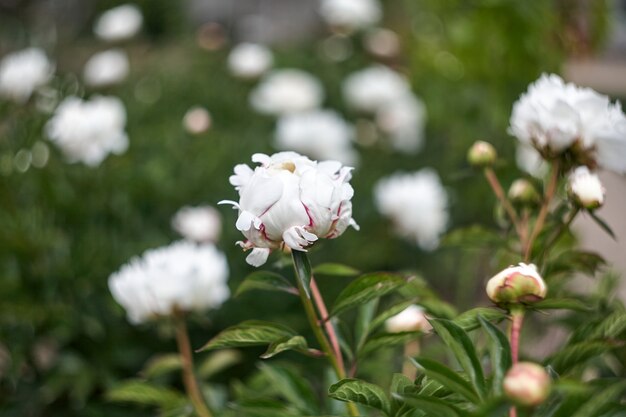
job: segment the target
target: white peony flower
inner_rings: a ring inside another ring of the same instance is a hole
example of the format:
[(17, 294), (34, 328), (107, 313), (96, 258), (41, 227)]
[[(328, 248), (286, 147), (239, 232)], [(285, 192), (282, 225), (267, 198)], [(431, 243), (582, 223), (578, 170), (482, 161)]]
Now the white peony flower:
[(262, 45), (250, 43), (242, 43), (233, 48), (228, 57), (228, 66), (232, 74), (237, 77), (248, 79), (257, 78), (267, 71), (273, 64), (273, 56), (270, 49)]
[(273, 115), (278, 115), (309, 110), (316, 108), (320, 105), (324, 97), (324, 94), (322, 86), (318, 79), (303, 71), (294, 69), (283, 69), (274, 71), (265, 76), (258, 86), (251, 92), (250, 99), (250, 103), (255, 110), (261, 113)]
[(534, 264), (528, 264), (520, 263), (516, 266), (511, 266), (498, 273), (488, 281), (486, 288), (486, 292), (489, 298), (495, 303), (528, 303), (542, 300), (547, 295), (547, 287), (544, 281), (538, 272)]
[(90, 166), (97, 166), (104, 160), (109, 153), (121, 154), (126, 151), (128, 144), (128, 138), (124, 130), (126, 119), (126, 114), (123, 104), (118, 98), (112, 97), (95, 96), (87, 102), (76, 97), (68, 97), (60, 104), (46, 126), (47, 135), (63, 152), (70, 162), (81, 162)]
[(548, 165), (537, 150), (531, 146), (521, 143), (519, 143), (516, 148), (516, 162), (518, 167), (522, 170), (535, 177), (540, 178), (546, 175), (548, 171)]
[(379, 127), (384, 133), (388, 135), (391, 145), (394, 149), (401, 152), (414, 154), (422, 148), (423, 141), (426, 113), (425, 107), (421, 100), (412, 95), (405, 95), (398, 99), (379, 109), (376, 114), (376, 120)]
[(94, 54), (85, 65), (83, 73), (83, 77), (86, 84), (95, 87), (102, 87), (117, 84), (123, 81), (128, 76), (130, 64), (126, 53), (118, 49), (110, 50)]
[(349, 165), (354, 165), (358, 159), (358, 155), (352, 147), (351, 141), (354, 135), (354, 128), (337, 113), (331, 110), (314, 110), (309, 112), (290, 114), (281, 117), (278, 121), (275, 136), (276, 148), (296, 151), (317, 159), (334, 159)]
[(180, 241), (167, 246), (146, 251), (141, 257), (133, 259), (109, 277), (109, 288), (115, 300), (125, 308), (129, 321), (134, 324), (142, 323), (155, 318), (171, 315), (178, 312), (200, 311), (212, 308), (217, 308), (231, 295), (226, 282), (228, 277), (228, 267), (225, 256), (211, 244), (199, 245), (190, 242)]
[(239, 193), (239, 202), (229, 201), (219, 202), (232, 204), (240, 213), (235, 226), (246, 236), (246, 241), (238, 242), (244, 250), (253, 249), (245, 261), (254, 266), (259, 266), (265, 263), (271, 250), (286, 246), (294, 250), (304, 251), (319, 238), (337, 238), (351, 225), (358, 230), (358, 226), (352, 218), (352, 203), (353, 189), (349, 183), (352, 168), (343, 166), (337, 161), (316, 162), (294, 152), (281, 152), (270, 156), (263, 154), (252, 155), (252, 161), (261, 164), (253, 170), (249, 166), (242, 164), (236, 166), (230, 182)]
[(348, 104), (355, 109), (363, 112), (374, 113), (391, 104), (398, 100), (411, 95), (411, 87), (407, 81), (403, 76), (387, 67), (380, 65), (376, 65), (356, 72), (350, 75), (344, 80), (343, 87), (344, 96)]
[(139, 8), (132, 4), (126, 4), (108, 10), (100, 16), (94, 26), (94, 33), (102, 40), (115, 42), (128, 39), (137, 34), (140, 29), (143, 22), (143, 17)]
[(413, 305), (409, 305), (406, 309), (386, 320), (385, 325), (387, 332), (393, 333), (417, 331), (426, 332), (430, 331), (432, 327), (428, 321), (424, 310), (421, 306)]
[(221, 217), (218, 211), (210, 206), (203, 206), (193, 207), (185, 206), (176, 213), (172, 220), (172, 227), (186, 239), (198, 242), (213, 242), (217, 241), (221, 233), (222, 224), (221, 223)]
[(589, 88), (582, 88), (570, 83), (565, 83), (558, 75), (543, 75), (534, 83), (528, 89), (514, 105), (510, 123), (509, 132), (525, 144), (533, 146), (544, 154), (555, 156), (569, 150), (586, 155), (581, 158), (585, 163), (590, 159), (602, 167), (622, 173), (626, 172), (626, 117), (618, 104), (612, 104), (607, 96), (602, 95)]
[(50, 79), (53, 73), (54, 68), (42, 50), (38, 48), (28, 48), (6, 55), (0, 62), (0, 96), (17, 102), (22, 103), (28, 100), (35, 89), (46, 84)]
[(587, 167), (582, 166), (575, 169), (570, 175), (568, 179), (568, 191), (570, 195), (577, 204), (588, 209), (594, 209), (603, 205), (606, 191), (599, 178), (595, 173), (591, 173)]
[(350, 30), (354, 30), (372, 26), (379, 22), (382, 16), (381, 6), (378, 0), (322, 0), (320, 7), (320, 14), (324, 20), (328, 25), (342, 29)]
[(438, 246), (440, 235), (445, 231), (448, 221), (448, 197), (436, 172), (431, 169), (424, 169), (418, 172), (396, 174), (378, 181), (374, 189), (374, 194), (376, 205), (380, 213), (392, 220), (398, 234), (415, 242), (424, 250), (433, 250)]

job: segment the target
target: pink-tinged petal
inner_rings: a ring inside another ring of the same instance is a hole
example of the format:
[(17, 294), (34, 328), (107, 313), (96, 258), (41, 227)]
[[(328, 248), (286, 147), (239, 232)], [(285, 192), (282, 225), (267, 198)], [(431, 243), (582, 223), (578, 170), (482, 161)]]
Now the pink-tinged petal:
[(246, 262), (251, 265), (255, 267), (263, 266), (266, 262), (270, 253), (270, 249), (266, 248), (254, 248), (246, 258)]
[[(317, 240), (317, 236), (306, 231), (300, 226), (295, 226), (286, 230), (283, 234), (283, 239), (286, 245), (295, 250), (306, 251), (305, 248), (315, 241)], [(306, 238), (310, 238), (310, 240)]]

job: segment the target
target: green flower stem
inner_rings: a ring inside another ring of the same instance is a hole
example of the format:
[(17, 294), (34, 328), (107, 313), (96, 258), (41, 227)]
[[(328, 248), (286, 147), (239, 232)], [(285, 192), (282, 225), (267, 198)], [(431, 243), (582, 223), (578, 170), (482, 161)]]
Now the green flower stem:
[[(346, 378), (345, 369), (339, 365), (339, 361), (328, 339), (323, 331), (312, 301), (308, 294), (310, 293), (304, 286), (304, 282), (311, 283), (312, 279), (311, 269), (308, 258), (305, 252), (292, 250), (292, 254), (296, 275), (296, 280), (298, 287), (300, 298), (304, 308), (310, 326), (322, 350), (326, 355), (338, 379), (342, 379)], [(352, 416), (359, 416), (358, 410), (354, 403), (347, 402), (346, 406), (348, 413)], [(307, 273), (309, 276), (302, 276)]]
[(185, 318), (183, 314), (175, 314), (175, 321), (176, 339), (181, 358), (183, 377), (183, 384), (195, 410), (199, 417), (213, 417), (207, 406), (199, 388), (193, 369), (194, 368), (191, 348), (187, 330)]
[(519, 237), (522, 239), (524, 233), (520, 225), (519, 219), (517, 213), (514, 208), (510, 202), (507, 198), (505, 193), (493, 169), (487, 166), (484, 170), (484, 174), (494, 193), (500, 202), (507, 213), (511, 221), (514, 226)]

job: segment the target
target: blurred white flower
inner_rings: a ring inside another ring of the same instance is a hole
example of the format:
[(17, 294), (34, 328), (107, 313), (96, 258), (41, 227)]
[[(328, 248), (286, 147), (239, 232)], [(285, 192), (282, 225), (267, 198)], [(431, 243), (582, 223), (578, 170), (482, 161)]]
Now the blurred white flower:
[(350, 31), (367, 27), (374, 25), (379, 22), (382, 16), (382, 12), (380, 4), (378, 0), (322, 0), (320, 7), (320, 14), (326, 23), (331, 26), (341, 29)]
[(203, 107), (196, 106), (189, 109), (184, 116), (183, 121), (183, 126), (187, 132), (194, 135), (198, 135), (208, 131), (211, 126), (212, 120), (210, 113)]
[(270, 49), (262, 45), (250, 43), (242, 43), (233, 48), (228, 57), (228, 66), (232, 74), (237, 77), (249, 79), (257, 78), (270, 69), (273, 63), (273, 56)]
[(510, 123), (509, 132), (525, 144), (534, 146), (542, 153), (555, 156), (570, 149), (588, 154), (581, 158), (585, 161), (591, 159), (602, 167), (622, 173), (626, 172), (626, 118), (618, 103), (612, 104), (607, 96), (602, 95), (589, 88), (581, 88), (571, 83), (566, 83), (558, 76), (544, 74), (534, 83), (528, 89), (514, 105)]
[(588, 209), (594, 209), (603, 205), (606, 191), (599, 178), (595, 173), (591, 173), (586, 166), (582, 166), (575, 169), (570, 175), (568, 179), (568, 192), (575, 202), (581, 206)]
[(236, 166), (230, 182), (239, 193), (239, 202), (231, 201), (219, 202), (231, 204), (240, 212), (235, 226), (243, 233), (247, 240), (239, 243), (244, 250), (253, 249), (246, 260), (250, 265), (259, 266), (265, 263), (271, 250), (281, 248), (285, 245), (293, 250), (306, 251), (306, 248), (320, 238), (332, 239), (341, 235), (349, 225), (358, 228), (352, 217), (352, 203), (353, 189), (349, 183), (352, 168), (343, 166), (337, 161), (316, 162), (294, 152), (281, 152), (270, 156), (263, 154), (252, 155), (252, 161), (261, 164), (253, 170), (244, 163)]
[(135, 325), (156, 318), (171, 315), (178, 312), (199, 311), (218, 307), (228, 298), (230, 293), (226, 282), (228, 277), (228, 267), (225, 256), (211, 244), (199, 245), (191, 242), (181, 241), (165, 247), (146, 251), (141, 257), (133, 259), (109, 277), (109, 288), (115, 300), (125, 308), (129, 321)]
[(297, 69), (283, 69), (274, 71), (265, 76), (257, 87), (251, 92), (250, 99), (250, 103), (255, 110), (261, 113), (273, 115), (278, 115), (309, 110), (316, 108), (320, 105), (324, 97), (323, 89), (320, 81), (308, 73)]
[(206, 242), (216, 242), (220, 236), (222, 227), (220, 214), (216, 209), (210, 206), (201, 206), (193, 207), (185, 206), (176, 213), (172, 220), (172, 227), (186, 239), (201, 243)]
[(398, 35), (392, 30), (384, 28), (376, 28), (367, 32), (364, 38), (364, 45), (367, 51), (376, 56), (383, 58), (388, 58), (396, 56), (400, 51), (400, 41)]
[(423, 142), (424, 131), (426, 116), (426, 110), (424, 104), (416, 97), (412, 95), (405, 95), (380, 108), (376, 114), (376, 121), (379, 127), (388, 137), (393, 148), (398, 151), (408, 153), (415, 153), (421, 149)]
[(374, 113), (382, 108), (391, 104), (398, 100), (411, 95), (411, 88), (405, 77), (385, 66), (379, 65), (375, 65), (351, 74), (344, 80), (343, 87), (344, 96), (348, 104), (355, 109), (363, 112)]
[(126, 114), (123, 104), (118, 98), (97, 96), (88, 101), (73, 96), (65, 99), (58, 107), (46, 126), (47, 135), (61, 150), (70, 162), (81, 162), (90, 166), (97, 166), (104, 160), (109, 153), (121, 154), (126, 151), (128, 144), (128, 138), (124, 130), (126, 121)]
[(448, 197), (436, 172), (431, 169), (424, 169), (417, 172), (396, 174), (378, 181), (374, 189), (375, 202), (379, 211), (385, 216), (392, 220), (398, 234), (415, 242), (424, 250), (433, 250), (438, 246), (440, 235), (445, 231), (448, 221)]
[(107, 41), (118, 41), (128, 39), (137, 34), (141, 27), (143, 21), (143, 17), (141, 11), (136, 5), (130, 4), (126, 4), (107, 10), (99, 17), (94, 26), (94, 33), (101, 39)]
[(433, 328), (428, 321), (424, 310), (421, 306), (413, 305), (409, 305), (406, 309), (386, 320), (385, 325), (387, 332), (391, 333), (408, 332), (416, 331), (427, 332)]
[(548, 171), (548, 165), (537, 150), (531, 146), (520, 142), (516, 148), (516, 162), (519, 168), (535, 177), (540, 178), (546, 175)]
[(108, 86), (120, 83), (128, 76), (129, 70), (129, 61), (126, 53), (118, 49), (114, 49), (97, 53), (89, 59), (85, 65), (83, 73), (83, 77), (87, 85), (95, 87), (101, 87)]
[(283, 150), (293, 150), (317, 159), (333, 159), (349, 165), (354, 165), (357, 161), (358, 155), (353, 148), (351, 141), (354, 135), (354, 128), (337, 113), (331, 110), (315, 110), (308, 112), (289, 114), (281, 117), (278, 121), (275, 136), (276, 147)]
[(0, 63), (0, 96), (17, 102), (22, 103), (28, 100), (35, 89), (46, 84), (50, 79), (54, 70), (53, 66), (49, 61), (44, 52), (38, 48), (28, 48), (23, 50), (11, 53), (5, 56)]

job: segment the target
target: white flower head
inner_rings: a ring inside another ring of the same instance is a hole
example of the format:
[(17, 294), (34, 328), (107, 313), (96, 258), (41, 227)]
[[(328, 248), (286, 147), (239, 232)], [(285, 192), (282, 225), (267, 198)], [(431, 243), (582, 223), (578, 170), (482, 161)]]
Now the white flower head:
[(125, 308), (129, 321), (134, 324), (142, 323), (158, 317), (169, 316), (178, 312), (201, 311), (212, 308), (217, 308), (231, 295), (227, 286), (228, 268), (225, 256), (210, 244), (198, 245), (192, 242), (180, 241), (165, 247), (146, 251), (141, 257), (133, 259), (109, 277), (109, 288), (115, 300)]
[(28, 48), (23, 50), (11, 53), (5, 56), (0, 63), (0, 96), (4, 97), (19, 103), (27, 101), (36, 89), (46, 84), (52, 76), (54, 69), (44, 52), (38, 48)]
[(400, 98), (379, 109), (376, 114), (376, 121), (379, 127), (384, 133), (388, 135), (392, 148), (400, 152), (414, 154), (422, 148), (426, 116), (426, 112), (424, 104), (416, 97), (412, 95), (405, 95)]
[(349, 225), (358, 230), (358, 226), (352, 218), (352, 203), (353, 189), (349, 183), (352, 168), (342, 166), (341, 162), (333, 161), (316, 162), (294, 152), (281, 152), (270, 156), (263, 154), (252, 155), (252, 161), (260, 164), (254, 170), (243, 164), (237, 165), (234, 170), (235, 174), (230, 177), (230, 182), (239, 193), (239, 201), (226, 201), (220, 202), (232, 204), (239, 213), (236, 226), (247, 239), (239, 243), (245, 250), (253, 249), (246, 259), (250, 265), (259, 266), (265, 263), (271, 250), (281, 248), (285, 245), (294, 250), (303, 251), (320, 238), (332, 239), (340, 236)]
[(398, 234), (417, 243), (423, 250), (433, 250), (438, 246), (440, 237), (447, 227), (449, 217), (448, 212), (448, 197), (436, 172), (431, 169), (424, 169), (417, 172), (395, 174), (389, 177), (379, 180), (374, 189), (375, 203), (380, 213), (392, 220)]
[(575, 169), (570, 175), (568, 179), (568, 192), (575, 202), (581, 206), (588, 209), (594, 209), (603, 205), (606, 191), (601, 182), (597, 174), (590, 172), (588, 168), (584, 166), (582, 166)]
[(242, 43), (233, 48), (228, 57), (228, 66), (231, 72), (234, 76), (246, 79), (252, 79), (257, 78), (270, 69), (273, 63), (273, 56), (270, 49), (262, 45), (250, 43)]
[(337, 113), (331, 110), (313, 110), (313, 111), (284, 115), (278, 121), (275, 136), (276, 147), (283, 150), (292, 150), (317, 159), (335, 159), (347, 165), (353, 165), (357, 162), (358, 156), (352, 146), (352, 139), (354, 135), (354, 128)]
[(96, 96), (87, 101), (76, 97), (68, 97), (60, 104), (46, 126), (46, 131), (48, 138), (61, 149), (70, 162), (81, 162), (90, 166), (97, 166), (104, 160), (109, 153), (120, 154), (126, 151), (128, 144), (128, 138), (124, 130), (126, 119), (126, 114), (123, 104), (118, 98), (111, 97)]
[(320, 7), (320, 14), (326, 23), (331, 26), (341, 29), (351, 31), (372, 26), (379, 22), (382, 16), (381, 6), (378, 0), (322, 0)]
[(130, 64), (126, 53), (118, 49), (114, 49), (97, 53), (88, 60), (84, 67), (83, 76), (86, 84), (95, 87), (101, 87), (114, 85), (123, 81), (128, 76)]
[(104, 12), (98, 19), (94, 26), (94, 33), (102, 40), (114, 42), (124, 40), (131, 38), (137, 34), (141, 27), (143, 22), (143, 17), (141, 11), (136, 5), (131, 4), (127, 4), (112, 8)]
[(411, 88), (407, 80), (400, 74), (385, 66), (379, 65), (375, 65), (351, 74), (344, 80), (343, 87), (344, 96), (348, 104), (356, 110), (368, 113), (375, 113), (384, 107), (392, 104), (396, 101), (411, 95)]
[(426, 332), (430, 331), (432, 327), (428, 321), (423, 307), (415, 305), (409, 305), (406, 309), (386, 320), (385, 325), (387, 332), (393, 333), (417, 331)]
[(216, 242), (220, 236), (222, 227), (220, 214), (216, 209), (210, 206), (201, 206), (193, 207), (185, 206), (176, 213), (172, 220), (172, 227), (186, 239), (198, 242)]
[(251, 93), (250, 98), (250, 102), (253, 108), (257, 111), (264, 114), (277, 115), (309, 110), (316, 108), (320, 105), (324, 97), (324, 92), (321, 84), (318, 79), (306, 72), (295, 69), (282, 69), (273, 71), (264, 77), (259, 84)]

